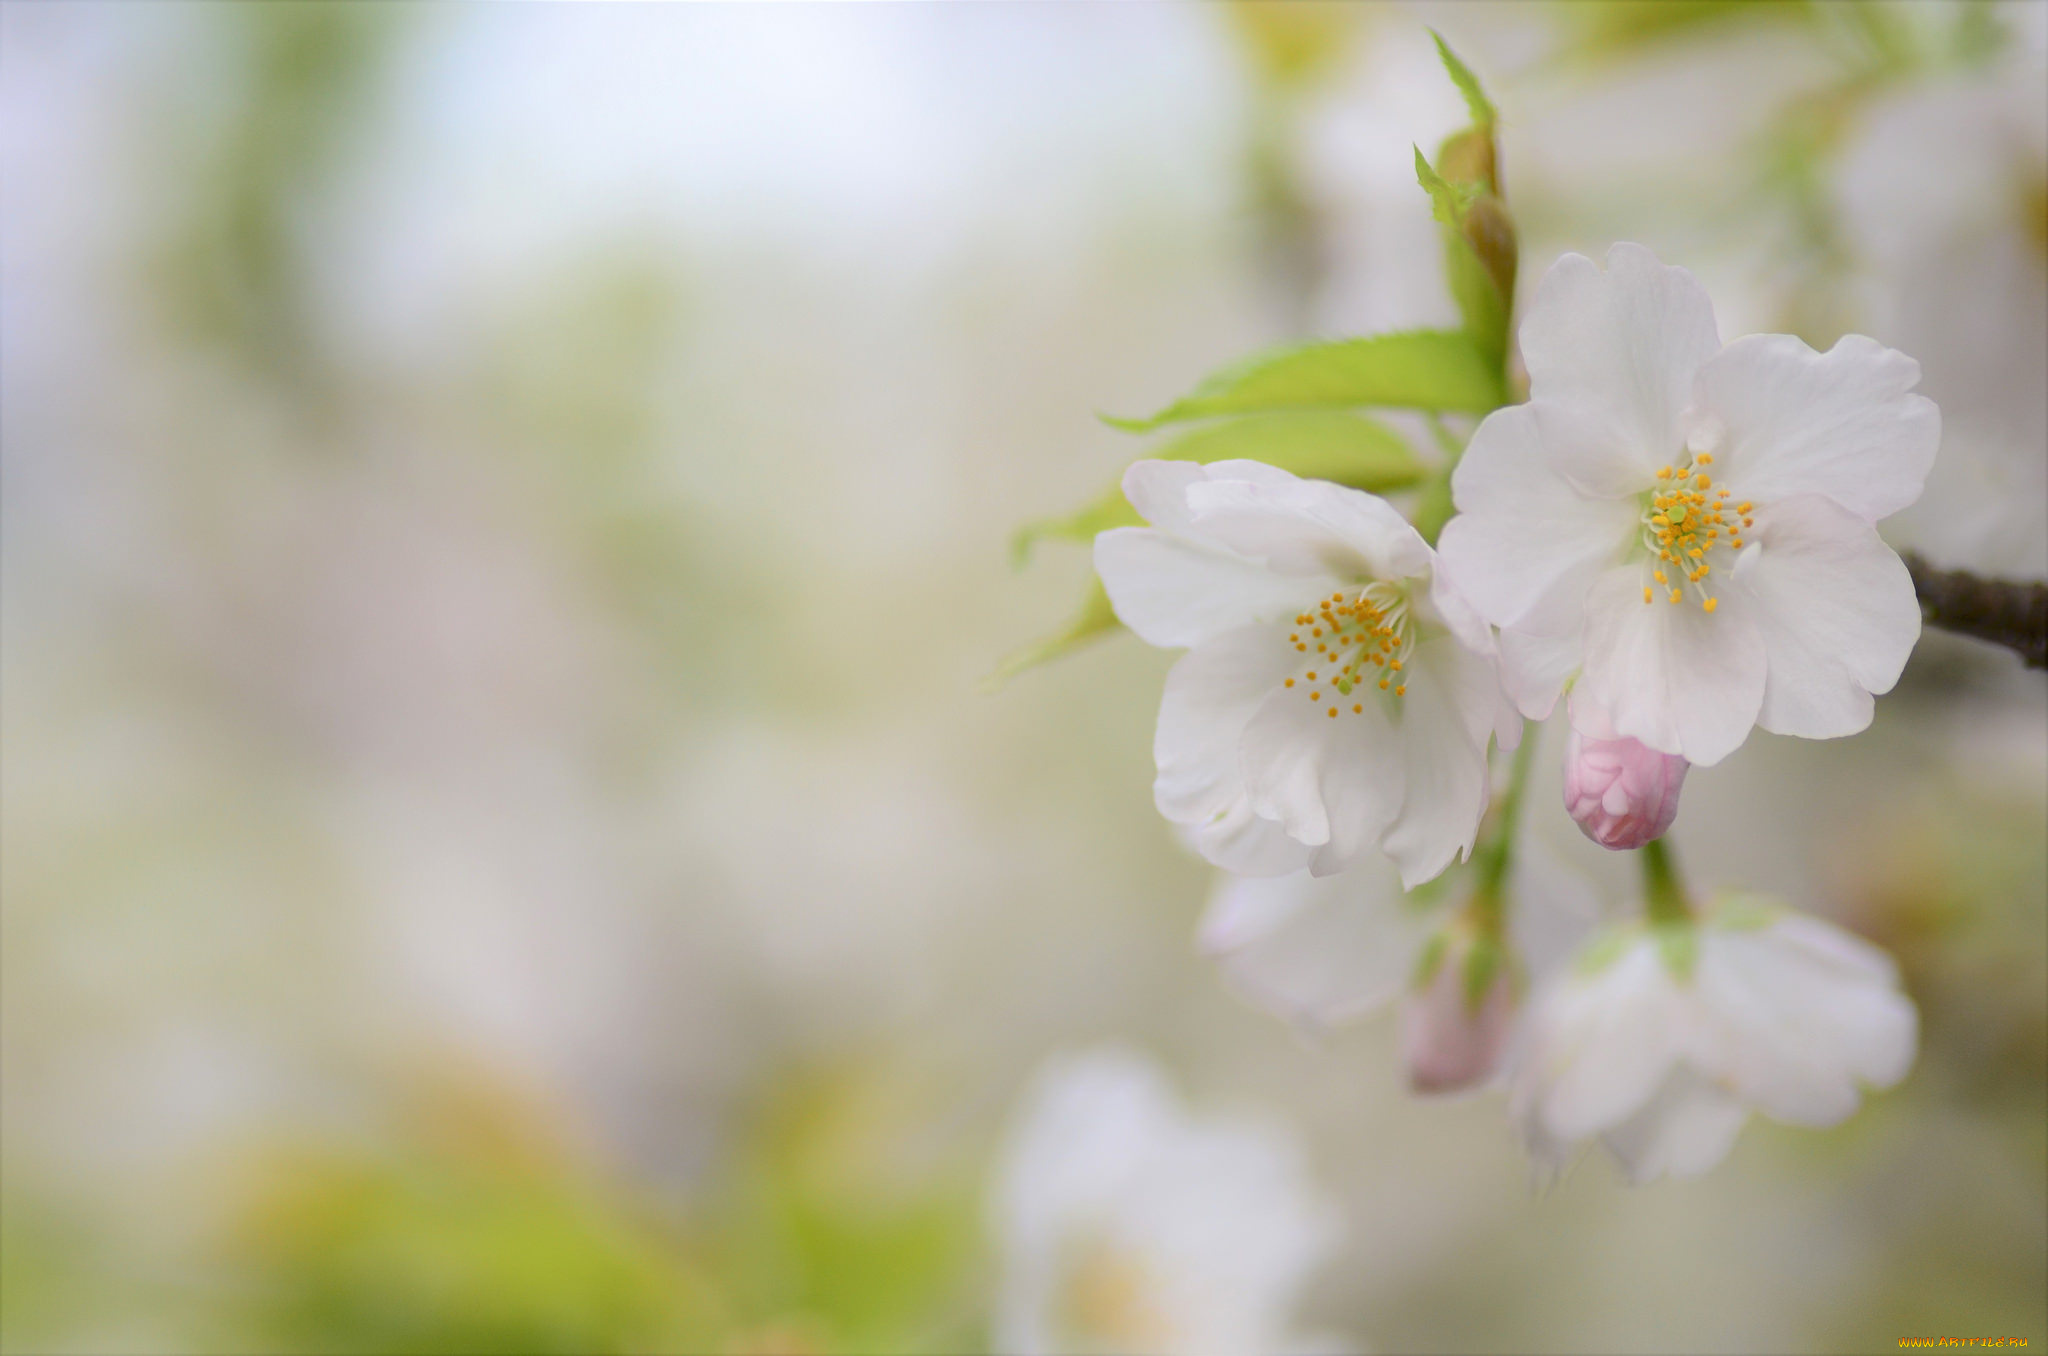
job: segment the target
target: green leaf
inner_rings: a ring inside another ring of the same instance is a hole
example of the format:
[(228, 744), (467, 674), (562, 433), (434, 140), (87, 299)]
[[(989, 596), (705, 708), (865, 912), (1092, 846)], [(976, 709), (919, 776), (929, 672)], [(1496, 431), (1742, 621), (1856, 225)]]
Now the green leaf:
[(1484, 414), (1507, 402), (1499, 364), (1491, 362), (1469, 336), (1460, 332), (1417, 330), (1355, 339), (1309, 343), (1270, 351), (1210, 376), (1189, 395), (1146, 419), (1103, 418), (1113, 426), (1138, 433), (1174, 423), (1223, 415), (1305, 410), (1387, 407)]
[(1478, 127), (1489, 131), (1496, 119), (1496, 111), (1473, 73), (1449, 47), (1438, 32), (1431, 30), (1439, 56), (1448, 74), (1465, 100), (1473, 122)]
[[(1305, 478), (1322, 479), (1376, 493), (1394, 492), (1418, 484), (1427, 470), (1396, 431), (1369, 417), (1328, 410), (1245, 417), (1198, 428), (1166, 441), (1147, 454), (1152, 458), (1205, 463), (1241, 458), (1260, 461)], [(1117, 485), (1111, 485), (1103, 494), (1072, 514), (1033, 521), (1018, 530), (1011, 542), (1013, 564), (1023, 565), (1038, 540), (1088, 541), (1101, 531), (1142, 522)]]
[(1126, 499), (1120, 484), (1116, 484), (1072, 514), (1035, 520), (1022, 526), (1013, 534), (1010, 545), (1011, 561), (1015, 568), (1026, 564), (1035, 545), (1043, 540), (1091, 541), (1098, 533), (1118, 527), (1139, 525), (1144, 521)]
[(1453, 184), (1441, 176), (1431, 165), (1418, 147), (1413, 147), (1417, 180), (1431, 198), (1434, 217), (1439, 223), (1455, 230), (1461, 229), (1466, 214), (1474, 197), (1481, 191), (1481, 185), (1470, 182)]
[(1120, 625), (1100, 580), (1092, 577), (1082, 606), (1066, 626), (1056, 633), (1020, 648), (1004, 658), (981, 685), (983, 691), (995, 691), (1020, 673), (1066, 655), (1118, 629)]

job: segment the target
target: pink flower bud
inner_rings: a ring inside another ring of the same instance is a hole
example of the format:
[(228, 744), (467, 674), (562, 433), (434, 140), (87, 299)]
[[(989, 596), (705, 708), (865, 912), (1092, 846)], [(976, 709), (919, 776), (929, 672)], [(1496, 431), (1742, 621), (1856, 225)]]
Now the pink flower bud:
[(1574, 699), (1571, 708), (1572, 725), (1565, 754), (1564, 801), (1569, 814), (1589, 839), (1610, 850), (1636, 849), (1666, 833), (1676, 816), (1683, 782), (1690, 765), (1683, 757), (1656, 752), (1632, 738), (1615, 737), (1603, 711)]
[(1516, 1005), (1511, 970), (1495, 944), (1490, 951), (1491, 965), (1476, 967), (1481, 955), (1455, 947), (1402, 1005), (1401, 1044), (1411, 1088), (1418, 1093), (1448, 1093), (1468, 1089), (1488, 1080), (1498, 1066), (1512, 1023)]

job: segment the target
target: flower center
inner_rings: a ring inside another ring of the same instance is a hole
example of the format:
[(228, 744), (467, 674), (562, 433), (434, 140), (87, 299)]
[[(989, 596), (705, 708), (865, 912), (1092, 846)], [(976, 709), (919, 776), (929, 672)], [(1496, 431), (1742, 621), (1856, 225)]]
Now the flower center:
[[(1285, 687), (1305, 689), (1311, 703), (1324, 704), (1326, 696), (1349, 699), (1357, 688), (1368, 683), (1397, 697), (1405, 696), (1404, 660), (1413, 647), (1413, 622), (1406, 593), (1392, 584), (1377, 582), (1361, 588), (1354, 597), (1338, 592), (1295, 617), (1296, 630), (1288, 639), (1311, 664), (1302, 679), (1286, 678)], [(1347, 704), (1353, 714), (1363, 714), (1363, 701), (1335, 701), (1326, 711), (1333, 720)]]
[(1092, 1348), (1100, 1342), (1114, 1349), (1155, 1350), (1173, 1345), (1179, 1334), (1157, 1302), (1155, 1279), (1142, 1258), (1098, 1238), (1076, 1248), (1055, 1302), (1056, 1321), (1067, 1330), (1066, 1336)]
[(1715, 485), (1708, 469), (1713, 460), (1712, 453), (1700, 452), (1692, 464), (1678, 469), (1668, 465), (1657, 471), (1657, 484), (1648, 494), (1641, 518), (1641, 543), (1654, 558), (1652, 576), (1656, 587), (1644, 586), (1643, 602), (1650, 605), (1661, 590), (1670, 604), (1679, 605), (1688, 590), (1699, 598), (1703, 610), (1712, 614), (1718, 603), (1709, 580), (1719, 551), (1739, 552), (1745, 544), (1742, 534), (1752, 526), (1752, 503), (1731, 503), (1732, 491)]

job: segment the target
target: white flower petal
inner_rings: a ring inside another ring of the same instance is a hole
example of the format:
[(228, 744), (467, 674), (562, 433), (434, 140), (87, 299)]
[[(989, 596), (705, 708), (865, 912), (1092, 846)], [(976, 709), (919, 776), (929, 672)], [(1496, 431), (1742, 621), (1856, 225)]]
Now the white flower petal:
[(1714, 450), (1716, 477), (1743, 498), (1763, 505), (1791, 495), (1821, 494), (1872, 523), (1903, 508), (1918, 498), (1940, 443), (1940, 413), (1931, 400), (1909, 393), (1920, 377), (1919, 363), (1862, 335), (1847, 335), (1821, 354), (1791, 335), (1752, 335), (1732, 342), (1698, 372), (1695, 419), (1715, 427), (1722, 435)]
[(1749, 1115), (1749, 1107), (1682, 1066), (1672, 1072), (1654, 1098), (1632, 1117), (1605, 1134), (1602, 1140), (1621, 1162), (1632, 1183), (1642, 1184), (1664, 1176), (1691, 1177), (1706, 1172), (1726, 1157)]
[(1233, 628), (1291, 617), (1305, 603), (1336, 589), (1335, 580), (1283, 576), (1220, 548), (1148, 528), (1119, 528), (1097, 534), (1094, 546), (1095, 565), (1119, 619), (1149, 644), (1166, 648), (1191, 647)]
[(1485, 750), (1500, 692), (1493, 664), (1446, 635), (1420, 644), (1411, 656), (1406, 695), (1397, 702), (1404, 770), (1404, 793), (1400, 814), (1385, 837), (1384, 850), (1398, 864), (1404, 882), (1410, 889), (1439, 875), (1453, 860), (1468, 856), (1491, 795)]
[(1887, 979), (1874, 977), (1866, 960), (1857, 956), (1844, 963), (1840, 955), (1853, 940), (1843, 936), (1816, 943), (1815, 934), (1833, 930), (1809, 918), (1788, 934), (1785, 921), (1762, 930), (1730, 931), (1710, 928), (1704, 933), (1695, 982), (1702, 1004), (1717, 1029), (1723, 1077), (1740, 1096), (1781, 1121), (1824, 1127), (1843, 1120), (1860, 1105), (1859, 1080), (1888, 1083), (1902, 1077), (1916, 1043), (1917, 1019), (1911, 1004)]
[[(1600, 918), (1599, 894), (1591, 882), (1563, 860), (1538, 833), (1525, 826), (1519, 836), (1512, 867), (1513, 908), (1509, 920), (1514, 944), (1530, 974), (1540, 978), (1548, 975), (1575, 953)], [(1525, 824), (1536, 818), (1525, 814)]]
[(1584, 256), (1565, 254), (1546, 272), (1520, 331), (1520, 344), (1531, 379), (1531, 401), (1553, 467), (1590, 495), (1610, 498), (1637, 493), (1648, 486), (1656, 470), (1679, 455), (1682, 437), (1680, 416), (1692, 399), (1695, 373), (1721, 348), (1709, 298), (1688, 270), (1663, 265), (1643, 247), (1625, 243), (1612, 246), (1604, 272)]
[(1424, 573), (1431, 561), (1430, 549), (1397, 510), (1375, 495), (1325, 482), (1290, 478), (1287, 482), (1213, 479), (1189, 487), (1188, 502), (1197, 528), (1225, 546), (1282, 574), (1395, 580)]
[(1570, 1142), (1620, 1126), (1651, 1100), (1683, 1053), (1690, 1038), (1684, 1003), (1653, 944), (1641, 939), (1595, 976), (1564, 975), (1540, 999), (1530, 1048), (1520, 1077), (1536, 1087), (1531, 1109), (1548, 1135)]
[(1864, 1084), (1887, 1089), (1902, 1080), (1912, 1064), (1917, 1044), (1917, 1013), (1899, 986), (1897, 967), (1888, 954), (1863, 939), (1813, 917), (1788, 913), (1770, 930), (1773, 941), (1785, 952), (1799, 956), (1811, 969), (1815, 987), (1837, 995), (1843, 1000), (1826, 1004), (1834, 1019), (1830, 1024), (1842, 1060)]
[(1708, 615), (1691, 597), (1670, 606), (1661, 598), (1644, 603), (1642, 571), (1625, 566), (1602, 575), (1589, 597), (1583, 680), (1592, 699), (1608, 710), (1617, 731), (1663, 753), (1679, 754), (1701, 767), (1716, 763), (1740, 746), (1752, 727), (1762, 702), (1766, 675), (1765, 644), (1739, 593), (1722, 593), (1717, 612)]
[(1245, 728), (1263, 701), (1293, 672), (1298, 655), (1283, 630), (1273, 626), (1246, 626), (1217, 635), (1192, 649), (1176, 662), (1166, 678), (1154, 739), (1155, 803), (1164, 817), (1181, 824), (1202, 825), (1227, 811), (1243, 794), (1238, 752)]
[(1475, 678), (1475, 699), (1465, 708), (1474, 720), (1475, 741), (1483, 748), (1488, 728), (1506, 753), (1518, 747), (1522, 723), (1514, 702), (1500, 682), (1497, 639), (1494, 631), (1439, 567), (1433, 573), (1425, 610), (1418, 611), (1421, 617), (1442, 623), (1471, 656), (1485, 660), (1483, 682)]
[(1496, 652), (1493, 630), (1486, 619), (1466, 595), (1445, 575), (1439, 555), (1426, 595), (1428, 608), (1424, 615), (1440, 622), (1468, 648), (1481, 655), (1493, 656)]
[(1277, 876), (1306, 869), (1313, 850), (1289, 837), (1282, 824), (1256, 815), (1246, 794), (1240, 791), (1225, 811), (1200, 825), (1184, 826), (1188, 841), (1205, 860), (1227, 871), (1246, 876)]
[(1366, 862), (1355, 870), (1322, 879), (1303, 874), (1262, 880), (1229, 879), (1219, 884), (1202, 927), (1202, 947), (1218, 959), (1231, 987), (1253, 1005), (1283, 1018), (1331, 1025), (1364, 1016), (1394, 999), (1414, 972), (1421, 950), (1441, 916), (1441, 909), (1418, 906), (1406, 900), (1394, 871), (1385, 862)]
[(1498, 638), (1503, 688), (1524, 717), (1540, 721), (1548, 718), (1566, 683), (1581, 667), (1583, 656), (1582, 632), (1575, 628), (1560, 635), (1536, 634), (1518, 630), (1502, 632)]
[(1332, 689), (1324, 702), (1311, 702), (1298, 689), (1283, 689), (1267, 698), (1246, 728), (1240, 752), (1242, 769), (1254, 811), (1282, 823), (1291, 837), (1316, 849), (1311, 868), (1320, 876), (1343, 868), (1379, 842), (1399, 811), (1403, 792), (1400, 736), (1384, 715), (1381, 701), (1353, 695), (1365, 712), (1356, 715), (1345, 702), (1334, 719), (1325, 714), (1328, 706), (1338, 706), (1338, 694)]
[(1870, 724), (1874, 695), (1893, 687), (1919, 635), (1922, 622), (1913, 584), (1903, 563), (1870, 524), (1827, 498), (1806, 494), (1777, 501), (1757, 510), (1756, 554), (1739, 576), (1768, 655), (1768, 675), (1758, 722), (1773, 732), (1810, 738), (1831, 738), (1856, 733)]
[(1155, 1064), (1122, 1047), (1107, 1047), (1049, 1062), (1037, 1077), (1004, 1156), (1004, 1171), (996, 1186), (998, 1214), (1011, 1249), (1034, 1255), (1052, 1248), (1075, 1217), (1093, 1213), (1143, 1161), (1149, 1145), (1170, 1128), (1174, 1113), (1172, 1094)]
[(1138, 514), (1154, 528), (1185, 538), (1198, 537), (1186, 503), (1187, 488), (1207, 477), (1207, 468), (1202, 464), (1182, 461), (1142, 460), (1128, 466), (1120, 481), (1125, 497)]
[(1200, 539), (1203, 535), (1187, 506), (1187, 490), (1193, 485), (1209, 479), (1246, 480), (1262, 483), (1296, 483), (1297, 476), (1261, 462), (1231, 460), (1205, 464), (1185, 461), (1143, 460), (1128, 466), (1121, 482), (1126, 499), (1151, 526), (1183, 537)]
[(1254, 944), (1287, 926), (1295, 916), (1310, 908), (1311, 902), (1335, 901), (1343, 887), (1335, 878), (1317, 879), (1301, 874), (1281, 878), (1245, 879), (1234, 876), (1218, 877), (1197, 931), (1197, 945), (1204, 952), (1217, 957)]
[[(1439, 568), (1492, 624), (1505, 628), (1522, 623), (1548, 592), (1575, 604), (1603, 568), (1614, 563), (1638, 532), (1635, 501), (1585, 496), (1550, 467), (1531, 405), (1496, 410), (1479, 425), (1453, 473), (1453, 490), (1459, 513), (1444, 528), (1439, 540)], [(1576, 608), (1543, 629), (1558, 630), (1578, 623)]]

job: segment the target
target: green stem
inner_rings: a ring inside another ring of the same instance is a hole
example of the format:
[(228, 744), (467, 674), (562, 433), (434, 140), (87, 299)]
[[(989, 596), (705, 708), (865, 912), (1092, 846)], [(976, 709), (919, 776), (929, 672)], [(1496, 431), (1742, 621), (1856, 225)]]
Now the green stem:
[(1475, 860), (1478, 881), (1473, 900), (1475, 919), (1486, 932), (1498, 933), (1504, 923), (1507, 874), (1511, 866), (1517, 828), (1526, 786), (1534, 761), (1536, 730), (1526, 727), (1511, 764), (1508, 782), (1488, 837), (1478, 850)]
[(1694, 911), (1678, 875), (1674, 859), (1664, 840), (1660, 838), (1647, 843), (1640, 850), (1647, 913), (1653, 926), (1685, 925), (1693, 921)]

